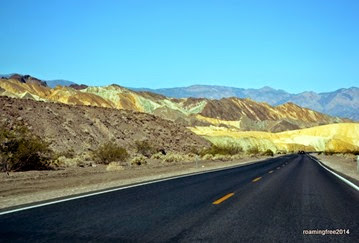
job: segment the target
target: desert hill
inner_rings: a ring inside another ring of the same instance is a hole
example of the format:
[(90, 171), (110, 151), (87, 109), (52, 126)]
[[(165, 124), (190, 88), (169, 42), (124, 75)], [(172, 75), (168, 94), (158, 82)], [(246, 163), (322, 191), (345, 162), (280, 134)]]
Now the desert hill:
[(149, 92), (136, 92), (117, 85), (112, 85), (101, 87), (76, 86), (75, 88), (59, 86), (52, 88), (48, 87), (47, 84), (29, 76), (25, 80), (18, 76), (0, 79), (0, 95), (9, 97), (30, 99), (49, 102), (58, 102), (73, 105), (82, 105), (111, 108), (130, 110), (152, 114), (177, 123), (187, 126), (196, 126), (200, 125), (205, 126), (211, 125), (232, 128), (236, 128), (242, 130), (251, 130), (277, 132), (310, 127), (319, 125), (335, 123), (348, 122), (349, 120), (329, 116), (309, 109), (303, 108), (292, 103), (288, 103), (278, 106), (271, 106), (266, 103), (261, 103), (248, 99), (243, 99), (234, 97), (217, 100), (198, 98), (186, 98), (180, 99), (170, 98)]
[(320, 126), (298, 130), (289, 131), (277, 133), (272, 133), (256, 131), (250, 131), (244, 132), (233, 129), (214, 127), (194, 127), (190, 129), (197, 134), (206, 138), (210, 141), (216, 144), (229, 144), (233, 143), (240, 146), (246, 150), (250, 150), (256, 148), (262, 151), (269, 149), (276, 152), (279, 151), (283, 151), (287, 152), (300, 150), (313, 151), (340, 152), (346, 152), (359, 151), (359, 123), (342, 123), (340, 124), (333, 124)]
[(51, 143), (51, 148), (57, 152), (64, 152), (71, 150), (78, 154), (88, 152), (109, 141), (113, 141), (120, 145), (125, 147), (130, 151), (134, 149), (133, 146), (136, 141), (149, 141), (152, 146), (157, 149), (164, 149), (165, 151), (182, 152), (188, 152), (192, 149), (201, 149), (209, 145), (208, 141), (196, 135), (186, 128), (171, 121), (160, 118), (150, 114), (143, 113), (127, 110), (112, 109), (100, 107), (86, 106), (75, 106), (59, 103), (43, 102), (25, 99), (17, 99), (5, 97), (0, 97), (0, 122), (6, 125), (9, 129), (19, 123), (28, 127), (35, 134), (41, 137), (45, 140)]

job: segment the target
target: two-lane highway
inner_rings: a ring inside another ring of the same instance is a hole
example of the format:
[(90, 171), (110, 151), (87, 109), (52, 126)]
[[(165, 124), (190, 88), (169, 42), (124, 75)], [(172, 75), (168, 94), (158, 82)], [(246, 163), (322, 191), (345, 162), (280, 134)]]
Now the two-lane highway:
[[(359, 193), (335, 177), (306, 155), (289, 155), (246, 166), (159, 182), (98, 195), (54, 204), (6, 214), (0, 216), (0, 241), (8, 242), (19, 241), (93, 241), (142, 242), (187, 241), (232, 242), (353, 242), (359, 240)], [(348, 230), (342, 235), (312, 235), (302, 233), (307, 230), (327, 230)]]

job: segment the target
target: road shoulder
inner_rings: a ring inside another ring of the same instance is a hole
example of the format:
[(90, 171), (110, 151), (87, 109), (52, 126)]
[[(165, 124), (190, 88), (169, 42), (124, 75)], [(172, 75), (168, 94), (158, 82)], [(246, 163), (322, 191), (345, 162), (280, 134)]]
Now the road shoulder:
[(315, 158), (319, 160), (322, 164), (324, 166), (328, 169), (341, 176), (344, 178), (357, 186), (359, 186), (359, 174), (356, 170), (356, 162), (351, 158), (347, 158), (342, 155), (341, 156), (333, 155), (328, 156), (324, 155), (311, 155)]

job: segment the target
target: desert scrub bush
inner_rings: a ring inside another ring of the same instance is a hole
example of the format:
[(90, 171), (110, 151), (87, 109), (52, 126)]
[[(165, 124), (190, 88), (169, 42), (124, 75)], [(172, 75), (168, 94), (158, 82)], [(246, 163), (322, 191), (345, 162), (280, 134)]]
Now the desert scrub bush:
[(243, 152), (243, 149), (237, 145), (233, 144), (220, 145), (216, 145), (212, 144), (211, 147), (206, 149), (202, 150), (200, 154), (202, 155), (202, 156), (206, 154), (219, 155), (233, 155), (238, 154)]
[(62, 156), (67, 158), (71, 158), (71, 159), (75, 157), (75, 151), (72, 149), (68, 149), (70, 150), (60, 152), (56, 154), (55, 155), (56, 159), (57, 158)]
[(92, 164), (85, 160), (81, 157), (81, 156), (69, 158), (70, 157), (60, 156), (54, 160), (51, 164), (52, 165), (58, 167), (82, 167), (89, 166)]
[(69, 158), (65, 156), (61, 155), (56, 155), (57, 158), (54, 160), (52, 164), (57, 167), (70, 167), (77, 166), (77, 161), (72, 158)]
[(134, 157), (131, 159), (131, 164), (132, 166), (137, 165), (137, 166), (147, 164), (147, 159), (149, 159), (145, 156), (143, 155), (139, 155)]
[(163, 157), (163, 162), (178, 162), (186, 160), (186, 157), (180, 154), (173, 153), (169, 153), (164, 156)]
[(136, 141), (135, 144), (136, 152), (140, 154), (149, 158), (154, 154), (156, 150), (155, 149), (147, 140), (143, 140), (145, 141)]
[(233, 155), (231, 156), (231, 160), (239, 160), (243, 158), (242, 155), (238, 154)]
[(272, 150), (268, 149), (261, 154), (264, 156), (274, 156), (274, 152)]
[(195, 147), (191, 147), (189, 150), (190, 155), (191, 154), (200, 155), (201, 153), (201, 151), (197, 148)]
[(124, 167), (117, 162), (111, 162), (107, 165), (106, 170), (107, 171), (120, 171), (124, 170)]
[(213, 160), (213, 157), (215, 157), (211, 154), (206, 154), (202, 156), (202, 160)]
[(343, 152), (344, 154), (359, 155), (359, 150), (347, 150)]
[(259, 150), (258, 147), (252, 147), (246, 151), (248, 152), (246, 153), (250, 154), (255, 155), (259, 154)]
[(151, 157), (152, 158), (150, 159), (161, 160), (166, 156), (162, 154), (164, 153), (159, 152), (157, 153), (152, 155)]
[(197, 154), (193, 153), (189, 153), (185, 155), (186, 157), (189, 161), (193, 161), (198, 159), (201, 157)]
[(119, 146), (113, 142), (108, 142), (100, 146), (93, 152), (94, 160), (96, 162), (102, 164), (109, 164), (110, 162), (119, 161), (124, 161), (128, 159), (129, 155), (126, 149), (120, 146)]
[(215, 156), (214, 154), (213, 160), (215, 160), (226, 161), (231, 160), (231, 155), (216, 154)]
[(332, 155), (336, 154), (336, 152), (332, 150), (327, 150), (323, 153), (326, 155)]
[(40, 170), (50, 169), (50, 163), (53, 158), (53, 153), (49, 147), (49, 143), (47, 143), (37, 136), (33, 135), (26, 127), (19, 125), (15, 126), (11, 129), (9, 129), (2, 124), (0, 127), (0, 151), (1, 157), (0, 163), (3, 171), (17, 171)]

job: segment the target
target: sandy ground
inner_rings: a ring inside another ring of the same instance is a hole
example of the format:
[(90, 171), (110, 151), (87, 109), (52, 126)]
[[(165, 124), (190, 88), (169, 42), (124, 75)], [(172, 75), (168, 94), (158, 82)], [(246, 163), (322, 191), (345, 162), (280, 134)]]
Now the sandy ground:
[(105, 165), (98, 165), (95, 167), (79, 167), (65, 168), (60, 170), (44, 171), (15, 172), (8, 175), (5, 172), (0, 174), (1, 185), (0, 190), (0, 209), (8, 208), (20, 205), (36, 202), (78, 194), (136, 183), (179, 175), (238, 165), (250, 163), (268, 158), (269, 157), (255, 157), (253, 158), (244, 158), (240, 160), (226, 162), (218, 161), (199, 161), (197, 168), (195, 162), (160, 164), (152, 164), (133, 167), (125, 167), (124, 170), (116, 171), (107, 171)]
[(326, 155), (323, 154), (319, 155), (313, 155), (320, 160), (326, 165), (332, 169), (341, 173), (357, 181), (359, 181), (359, 173), (357, 170), (357, 160), (356, 156), (349, 154), (342, 154)]

